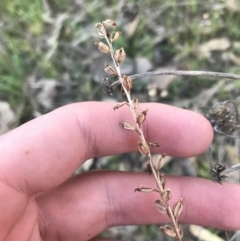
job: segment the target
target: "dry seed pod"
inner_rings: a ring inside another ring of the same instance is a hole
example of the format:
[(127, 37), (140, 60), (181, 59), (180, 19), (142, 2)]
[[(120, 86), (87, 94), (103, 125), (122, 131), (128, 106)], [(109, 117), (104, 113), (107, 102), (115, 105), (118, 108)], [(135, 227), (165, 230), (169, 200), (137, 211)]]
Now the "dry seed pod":
[(109, 53), (110, 52), (110, 48), (105, 44), (102, 42), (95, 42), (95, 45), (97, 45), (100, 52), (101, 51), (103, 53)]
[(126, 121), (125, 122), (121, 122), (120, 125), (127, 130), (131, 131), (135, 131), (136, 129), (136, 127), (134, 126), (135, 125), (130, 122)]
[(103, 24), (106, 28), (113, 27), (117, 26), (116, 22), (112, 21), (114, 20), (106, 19), (108, 20), (103, 21)]
[(132, 101), (135, 111), (138, 107), (138, 99), (133, 99)]
[(147, 109), (143, 111), (139, 113), (138, 113), (136, 122), (140, 125), (139, 126), (141, 126), (141, 124), (145, 121), (148, 110), (149, 109)]
[(158, 192), (158, 190), (147, 186), (144, 186), (136, 188), (134, 192), (139, 191), (137, 192), (142, 192), (146, 193), (155, 191)]
[(139, 141), (138, 144), (139, 148), (139, 152), (143, 155), (147, 155), (151, 152), (150, 151), (149, 147), (147, 143), (142, 141)]
[(113, 41), (117, 40), (121, 33), (121, 32), (118, 31), (116, 32), (111, 33), (110, 40), (110, 42), (115, 42)]
[(102, 23), (98, 23), (94, 26), (97, 28), (97, 32), (100, 38), (105, 38), (108, 34), (107, 30), (106, 29)]
[(165, 203), (160, 200), (156, 200), (155, 203), (156, 207), (158, 210), (160, 212), (164, 214), (168, 213), (167, 212), (167, 210), (165, 206), (167, 205), (163, 204)]
[(122, 85), (123, 85), (125, 89), (129, 92), (133, 86), (133, 84), (132, 80), (129, 76), (123, 75)]
[(166, 225), (163, 227), (162, 225), (160, 228), (163, 232), (165, 234), (169, 236), (170, 237), (171, 237), (175, 238), (176, 236), (176, 234), (172, 227), (170, 225)]
[(160, 147), (160, 145), (156, 142), (148, 142), (148, 145), (152, 147)]
[(175, 217), (175, 218), (179, 218), (178, 217), (181, 213), (183, 209), (183, 201), (184, 199), (183, 198), (175, 204), (173, 209), (173, 213)]
[(126, 54), (123, 48), (119, 48), (121, 49), (116, 50), (114, 54), (114, 58), (117, 64), (119, 64), (123, 62), (126, 56)]
[(118, 75), (116, 69), (113, 67), (105, 63), (105, 68), (104, 69), (107, 74), (113, 77)]
[(164, 161), (163, 157), (161, 156), (163, 155), (159, 155), (157, 159), (156, 165), (156, 169), (159, 170), (162, 168)]
[(164, 190), (161, 194), (161, 197), (164, 202), (168, 202), (171, 198), (172, 197), (171, 190), (169, 189)]

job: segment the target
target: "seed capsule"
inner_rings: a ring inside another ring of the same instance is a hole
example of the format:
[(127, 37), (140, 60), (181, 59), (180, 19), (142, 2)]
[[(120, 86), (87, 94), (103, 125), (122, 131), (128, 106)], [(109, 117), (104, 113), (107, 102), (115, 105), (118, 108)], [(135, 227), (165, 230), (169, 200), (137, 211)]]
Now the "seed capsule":
[(117, 26), (116, 22), (112, 21), (114, 20), (106, 19), (108, 20), (103, 21), (103, 25), (107, 28), (109, 27), (113, 27)]
[(127, 91), (129, 92), (133, 86), (133, 82), (131, 78), (129, 76), (125, 75), (123, 75), (123, 80), (122, 84)]
[(139, 141), (138, 144), (139, 148), (139, 152), (144, 155), (148, 155), (150, 152), (150, 150), (148, 144), (145, 142)]
[(118, 74), (115, 68), (105, 63), (105, 68), (104, 69), (106, 73), (113, 77), (116, 76), (118, 76)]
[(145, 110), (141, 112), (137, 115), (137, 119), (136, 121), (140, 127), (141, 125), (144, 121), (145, 121), (148, 110), (147, 108), (146, 110)]
[(101, 51), (103, 53), (109, 53), (110, 51), (109, 47), (107, 45), (102, 42), (95, 42), (95, 45), (97, 45), (100, 52)]
[(95, 26), (97, 29), (98, 34), (100, 38), (105, 38), (108, 34), (108, 33), (105, 27), (102, 23), (97, 23)]
[(117, 50), (116, 51), (114, 54), (114, 58), (117, 64), (119, 64), (123, 62), (126, 56), (126, 54), (123, 48), (121, 48)]
[(136, 128), (131, 122), (125, 121), (126, 122), (121, 122), (120, 125), (127, 130), (131, 131), (135, 131), (136, 129)]
[(110, 42), (112, 42), (118, 39), (119, 35), (120, 37), (121, 32), (117, 31), (116, 32), (112, 32), (110, 38)]

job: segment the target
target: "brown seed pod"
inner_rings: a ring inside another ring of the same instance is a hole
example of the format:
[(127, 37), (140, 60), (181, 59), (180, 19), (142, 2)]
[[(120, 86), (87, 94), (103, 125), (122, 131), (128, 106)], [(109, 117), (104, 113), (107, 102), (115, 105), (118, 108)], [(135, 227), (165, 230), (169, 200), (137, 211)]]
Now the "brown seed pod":
[(118, 76), (118, 74), (115, 68), (105, 63), (105, 68), (104, 69), (107, 74), (113, 77), (116, 76)]
[(171, 198), (172, 196), (171, 190), (170, 189), (166, 189), (161, 193), (161, 197), (164, 202), (168, 202)]
[(129, 76), (125, 75), (122, 76), (123, 80), (122, 84), (127, 91), (130, 92), (130, 91), (133, 86), (133, 84), (132, 80)]
[(160, 147), (160, 145), (156, 142), (148, 142), (148, 145), (152, 147)]
[(108, 34), (107, 30), (103, 24), (102, 23), (98, 23), (94, 26), (97, 28), (97, 32), (100, 38), (105, 38)]
[(183, 209), (183, 200), (185, 199), (181, 198), (181, 200), (177, 202), (174, 206), (173, 211), (173, 215), (174, 213), (175, 218), (179, 218), (178, 217), (181, 213)]
[(156, 200), (155, 203), (156, 207), (158, 210), (160, 212), (164, 214), (168, 213), (167, 212), (166, 205), (162, 200)]
[(163, 227), (162, 225), (160, 228), (163, 232), (165, 234), (169, 236), (170, 237), (176, 237), (176, 234), (172, 227), (170, 225), (166, 225)]
[(110, 36), (110, 42), (113, 42), (118, 39), (121, 33), (122, 32), (117, 31), (116, 32), (112, 32)]
[(97, 45), (100, 52), (101, 51), (103, 53), (109, 53), (110, 51), (110, 49), (105, 43), (101, 42), (95, 42), (95, 45)]
[(126, 56), (126, 54), (123, 48), (119, 48), (121, 49), (116, 50), (114, 54), (114, 58), (117, 64), (119, 64), (123, 62)]
[(138, 99), (133, 99), (132, 102), (134, 106), (135, 111), (138, 107)]
[(156, 168), (158, 170), (160, 170), (162, 168), (164, 161), (164, 159), (162, 155), (160, 155), (157, 157)]
[(151, 192), (160, 192), (156, 189), (148, 186), (141, 186), (137, 188), (133, 191), (136, 192), (137, 191), (138, 192), (142, 192), (146, 193)]
[(125, 122), (121, 122), (120, 125), (125, 129), (131, 131), (135, 131), (136, 129), (136, 128), (133, 123), (126, 121)]
[(139, 113), (138, 113), (136, 121), (140, 127), (141, 125), (141, 124), (145, 121), (148, 110), (149, 109), (147, 109), (143, 111)]
[(112, 21), (114, 20), (108, 19), (102, 22), (104, 23), (102, 23), (106, 28), (113, 27), (117, 26), (116, 22)]
[(139, 152), (143, 155), (147, 155), (151, 152), (150, 151), (149, 147), (147, 143), (142, 141), (139, 141), (138, 144), (139, 148)]

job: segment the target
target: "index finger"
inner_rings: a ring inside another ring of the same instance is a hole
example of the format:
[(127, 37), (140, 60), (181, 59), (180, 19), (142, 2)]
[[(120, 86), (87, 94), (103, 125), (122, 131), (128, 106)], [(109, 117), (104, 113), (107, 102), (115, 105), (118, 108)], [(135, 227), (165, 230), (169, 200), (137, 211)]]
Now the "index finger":
[[(132, 121), (131, 113), (127, 107), (123, 107), (117, 111), (113, 111), (114, 103), (88, 102), (70, 105), (60, 108), (50, 113), (33, 120), (0, 137), (0, 175), (5, 178), (7, 183), (15, 187), (19, 190), (29, 193), (35, 193), (47, 190), (60, 184), (66, 180), (86, 159), (97, 156), (101, 156), (136, 151), (139, 138), (136, 133), (123, 130), (118, 124), (126, 120)], [(196, 155), (204, 151), (210, 145), (213, 136), (212, 129), (208, 121), (203, 117), (196, 113), (178, 108), (160, 104), (142, 104), (141, 109), (148, 108), (148, 113), (146, 121), (144, 123), (144, 132), (148, 141), (158, 142), (161, 147), (156, 151), (173, 156), (180, 156), (184, 157), (189, 156)]]

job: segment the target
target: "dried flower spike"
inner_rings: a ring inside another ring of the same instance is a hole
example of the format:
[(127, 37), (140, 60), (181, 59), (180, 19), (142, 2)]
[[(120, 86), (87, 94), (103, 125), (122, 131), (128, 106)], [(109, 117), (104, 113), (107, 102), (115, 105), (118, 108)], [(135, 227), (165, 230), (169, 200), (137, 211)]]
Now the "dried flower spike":
[(116, 69), (113, 67), (105, 63), (105, 68), (104, 69), (107, 74), (113, 77), (118, 75)]
[(123, 48), (121, 48), (117, 50), (116, 51), (114, 54), (114, 58), (117, 64), (119, 64), (123, 62), (126, 56), (126, 54)]
[(95, 45), (97, 45), (100, 52), (101, 51), (103, 53), (109, 53), (110, 52), (110, 48), (105, 44), (102, 42), (95, 42)]

